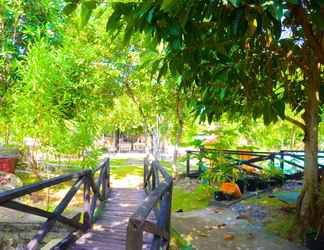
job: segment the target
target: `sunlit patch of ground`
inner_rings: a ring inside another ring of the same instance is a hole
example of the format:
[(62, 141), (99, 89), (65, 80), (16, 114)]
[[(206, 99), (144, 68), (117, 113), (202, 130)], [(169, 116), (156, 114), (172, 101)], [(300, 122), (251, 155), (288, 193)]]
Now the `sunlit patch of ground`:
[(136, 175), (129, 174), (125, 175), (121, 178), (119, 178), (114, 175), (112, 175), (111, 179), (111, 183), (112, 187), (117, 188), (125, 187), (132, 188), (141, 187), (143, 182), (143, 177)]

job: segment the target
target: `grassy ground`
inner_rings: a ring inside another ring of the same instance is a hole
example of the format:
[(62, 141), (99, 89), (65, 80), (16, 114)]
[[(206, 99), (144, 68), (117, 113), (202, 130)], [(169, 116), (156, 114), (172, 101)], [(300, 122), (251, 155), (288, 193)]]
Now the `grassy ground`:
[(250, 205), (267, 206), (277, 208), (279, 208), (287, 204), (275, 198), (268, 197), (268, 195), (263, 195), (260, 197), (255, 197), (251, 198), (241, 201), (242, 204)]
[(183, 210), (185, 212), (208, 207), (208, 204), (211, 199), (211, 195), (203, 190), (200, 186), (197, 186), (193, 192), (189, 192), (180, 187), (174, 186), (173, 192), (172, 211), (174, 212), (179, 210)]
[(268, 208), (268, 212), (270, 215), (264, 223), (264, 227), (268, 232), (276, 235), (280, 237), (300, 244), (301, 242), (301, 238), (298, 232), (299, 227), (296, 221), (295, 212), (295, 208), (286, 204), (286, 203), (279, 200), (275, 198), (268, 197), (265, 193), (258, 198), (252, 198), (245, 200), (241, 202), (242, 204), (262, 206)]
[(294, 213), (287, 213), (279, 211), (278, 213), (265, 223), (265, 229), (269, 232), (274, 234), (280, 237), (297, 243), (301, 243), (302, 241), (300, 236), (298, 232), (298, 226), (296, 222), (296, 218)]

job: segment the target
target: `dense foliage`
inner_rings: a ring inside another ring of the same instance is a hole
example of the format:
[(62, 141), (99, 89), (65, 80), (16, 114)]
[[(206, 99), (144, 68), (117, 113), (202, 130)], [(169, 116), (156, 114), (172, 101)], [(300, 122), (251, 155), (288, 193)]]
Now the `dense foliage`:
[[(194, 89), (199, 93), (199, 97), (191, 102), (201, 120), (219, 119), (224, 112), (229, 113), (231, 117), (249, 115), (255, 118), (262, 116), (266, 125), (279, 118), (288, 120), (303, 130), (305, 146), (305, 189), (299, 203), (299, 215), (305, 227), (318, 224), (319, 212), (319, 192), (317, 157), (320, 115), (324, 101), (322, 76), (324, 56), (323, 30), (323, 15), (324, 6), (322, 1), (291, 0), (283, 1), (271, 1), (267, 0), (253, 1), (236, 0), (224, 1), (193, 0), (189, 1), (158, 1), (146, 0), (138, 2), (118, 2), (113, 5), (114, 11), (107, 23), (107, 30), (113, 32), (123, 30), (126, 42), (135, 32), (144, 32), (150, 36), (155, 43), (163, 46), (164, 58), (159, 60), (155, 69), (159, 69), (160, 75), (166, 75), (168, 71), (181, 76), (182, 86), (187, 89)], [(303, 123), (286, 115), (286, 106), (290, 106), (296, 115), (300, 113)], [(83, 8), (88, 8), (88, 13), (96, 7), (96, 2), (90, 7), (88, 2), (81, 2)], [(78, 2), (70, 2), (68, 6), (75, 6)]]
[(162, 143), (174, 144), (174, 166), (176, 162), (179, 144), (188, 146), (198, 134), (215, 134), (218, 141), (218, 147), (234, 149), (245, 144), (264, 149), (301, 148), (304, 141), (306, 154), (305, 173), (305, 189), (300, 204), (300, 214), (306, 226), (314, 225), (321, 214), (315, 208), (320, 205), (317, 160), (318, 141), (323, 139), (323, 127), (320, 123), (324, 108), (323, 60), (324, 55), (323, 1), (295, 0), (275, 1), (263, 0), (252, 1), (246, 0), (153, 0), (113, 2), (88, 0), (39, 0), (18, 1), (0, 0), (0, 34), (1, 56), (0, 60), (1, 134), (4, 144), (13, 143), (22, 144), (27, 137), (31, 137), (41, 145), (41, 150), (83, 156), (95, 148), (98, 139), (116, 132), (132, 135), (144, 135), (147, 147), (159, 158)]

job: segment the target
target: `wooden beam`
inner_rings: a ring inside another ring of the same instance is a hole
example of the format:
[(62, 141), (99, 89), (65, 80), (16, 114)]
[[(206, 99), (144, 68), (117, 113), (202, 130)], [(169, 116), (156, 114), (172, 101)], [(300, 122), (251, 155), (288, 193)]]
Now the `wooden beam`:
[(127, 230), (126, 249), (127, 250), (142, 250), (143, 246), (143, 231), (134, 224), (131, 222), (134, 222), (130, 220), (128, 224)]
[(79, 231), (74, 231), (69, 234), (63, 239), (50, 249), (53, 250), (64, 250), (69, 249), (69, 248), (76, 240), (82, 236), (82, 233)]
[(50, 230), (54, 225), (57, 219), (57, 216), (61, 214), (67, 206), (72, 199), (83, 183), (86, 177), (84, 176), (75, 183), (68, 192), (63, 199), (55, 209), (53, 213), (56, 215), (52, 218), (47, 220), (41, 227), (41, 228), (33, 238), (27, 245), (27, 249), (30, 250), (34, 250), (38, 249), (41, 242)]
[(158, 201), (165, 192), (169, 189), (170, 185), (170, 183), (164, 182), (162, 182), (157, 188), (153, 190), (143, 202), (142, 204), (135, 212), (131, 217), (131, 219), (142, 221), (146, 220), (149, 214), (157, 203)]
[(64, 224), (80, 230), (84, 230), (84, 226), (78, 222), (74, 221), (74, 220), (61, 215), (56, 215), (54, 213), (50, 212), (34, 207), (29, 206), (15, 201), (7, 201), (7, 202), (1, 205), (2, 206), (7, 208), (12, 209), (26, 213), (32, 214), (37, 216), (44, 217), (48, 219), (52, 219), (56, 216), (56, 219), (60, 222)]
[(9, 200), (15, 199), (25, 195), (28, 194), (35, 192), (48, 187), (54, 186), (63, 182), (65, 182), (75, 178), (80, 178), (84, 176), (88, 173), (92, 171), (90, 170), (87, 170), (83, 171), (70, 174), (68, 174), (57, 177), (37, 183), (21, 187), (3, 192), (0, 193), (0, 205), (5, 202)]

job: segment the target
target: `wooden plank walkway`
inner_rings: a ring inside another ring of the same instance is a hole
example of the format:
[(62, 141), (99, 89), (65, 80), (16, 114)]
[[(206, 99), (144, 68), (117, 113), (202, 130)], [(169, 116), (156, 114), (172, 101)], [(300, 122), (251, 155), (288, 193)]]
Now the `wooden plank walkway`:
[[(110, 194), (102, 214), (95, 224), (94, 224), (92, 229), (77, 240), (71, 248), (73, 250), (125, 250), (126, 246), (126, 241), (127, 227), (129, 218), (141, 204), (145, 198), (146, 195), (143, 189), (127, 188), (113, 188)], [(143, 249), (150, 249), (150, 244), (152, 240), (152, 236), (148, 234), (144, 234), (143, 241), (144, 241), (144, 245)], [(154, 220), (153, 214), (149, 219)]]

